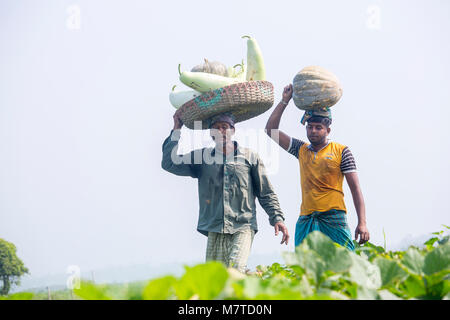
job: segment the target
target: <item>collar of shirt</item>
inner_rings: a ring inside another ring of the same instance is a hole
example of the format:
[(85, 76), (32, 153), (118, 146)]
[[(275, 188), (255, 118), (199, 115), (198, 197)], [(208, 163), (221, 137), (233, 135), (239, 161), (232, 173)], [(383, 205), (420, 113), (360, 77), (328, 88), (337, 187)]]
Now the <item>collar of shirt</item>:
[[(234, 156), (236, 156), (240, 154), (243, 154), (238, 143), (236, 142), (238, 141), (233, 141), (234, 145)], [(215, 154), (216, 148), (214, 148), (211, 153), (212, 156), (216, 155)], [(224, 155), (223, 153), (219, 151), (219, 153), (220, 153)]]
[(320, 151), (329, 145), (331, 141), (328, 139), (327, 142), (327, 144), (320, 149), (321, 150), (316, 151), (313, 149), (312, 144), (309, 144), (307, 147), (307, 149), (313, 152), (318, 152)]

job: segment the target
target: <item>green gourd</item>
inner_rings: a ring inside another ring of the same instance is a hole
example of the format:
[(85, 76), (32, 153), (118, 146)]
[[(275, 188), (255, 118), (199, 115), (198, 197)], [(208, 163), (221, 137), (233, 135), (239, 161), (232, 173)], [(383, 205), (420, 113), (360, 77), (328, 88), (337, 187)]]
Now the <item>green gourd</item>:
[(169, 100), (172, 105), (177, 109), (179, 108), (185, 103), (201, 95), (202, 93), (192, 89), (182, 90), (174, 90), (176, 86), (174, 85), (172, 88), (172, 90), (169, 95)]
[(244, 36), (241, 38), (248, 38), (247, 43), (247, 61), (246, 80), (249, 81), (266, 80), (266, 75), (264, 62), (261, 50), (256, 40), (248, 36)]
[(233, 84), (243, 82), (238, 78), (234, 78), (226, 77), (214, 74), (202, 72), (189, 72), (187, 71), (181, 72), (179, 64), (179, 72), (180, 76), (179, 78), (181, 82), (195, 90), (203, 93), (227, 86)]

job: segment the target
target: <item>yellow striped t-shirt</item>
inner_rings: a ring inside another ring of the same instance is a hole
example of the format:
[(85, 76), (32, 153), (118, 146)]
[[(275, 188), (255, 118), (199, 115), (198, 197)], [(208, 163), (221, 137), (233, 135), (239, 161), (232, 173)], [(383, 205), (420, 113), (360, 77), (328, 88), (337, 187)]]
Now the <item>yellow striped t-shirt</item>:
[(347, 212), (344, 201), (343, 185), (344, 173), (356, 171), (356, 165), (352, 154), (347, 146), (331, 141), (319, 151), (314, 151), (309, 143), (291, 137), (290, 145), (287, 151), (298, 158), (300, 169), (300, 179), (302, 194), (302, 199), (300, 215), (307, 215), (316, 212), (325, 212), (334, 209)]

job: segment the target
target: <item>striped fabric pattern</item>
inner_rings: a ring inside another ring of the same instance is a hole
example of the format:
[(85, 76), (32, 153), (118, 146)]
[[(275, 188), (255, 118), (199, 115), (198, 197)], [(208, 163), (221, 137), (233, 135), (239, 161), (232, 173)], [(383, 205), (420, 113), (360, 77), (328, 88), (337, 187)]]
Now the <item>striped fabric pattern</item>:
[(291, 137), (290, 144), (288, 150), (288, 152), (298, 158), (299, 151), (302, 145), (306, 143), (305, 142), (301, 140), (294, 138)]
[(297, 221), (295, 231), (295, 246), (299, 245), (309, 233), (316, 230), (320, 231), (329, 237), (335, 242), (343, 246), (352, 251), (356, 250), (355, 249), (352, 239), (351, 233), (348, 225), (345, 212), (340, 210), (332, 210), (325, 212), (317, 212), (307, 215), (301, 215)]
[(356, 172), (356, 164), (353, 156), (349, 148), (347, 147), (346, 146), (342, 152), (342, 158), (340, 167), (342, 173)]
[(247, 263), (249, 255), (250, 255), (251, 247), (255, 233), (253, 229), (248, 228), (231, 234), (208, 232), (208, 237), (206, 255), (206, 261), (219, 261), (224, 263), (228, 267), (232, 267), (243, 273), (246, 272)]
[[(345, 147), (343, 151), (342, 152), (342, 158), (340, 166), (342, 174), (343, 173), (356, 172), (357, 170), (355, 160), (353, 156), (353, 155), (348, 147)], [(290, 143), (288, 150), (288, 152), (298, 158), (299, 151), (301, 147), (305, 142), (301, 140), (295, 138), (291, 138)]]

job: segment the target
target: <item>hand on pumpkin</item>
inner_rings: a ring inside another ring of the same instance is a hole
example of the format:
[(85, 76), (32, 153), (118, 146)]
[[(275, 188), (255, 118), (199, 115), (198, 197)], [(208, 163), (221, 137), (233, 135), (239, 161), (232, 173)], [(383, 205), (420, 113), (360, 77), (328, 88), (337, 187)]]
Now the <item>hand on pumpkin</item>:
[(286, 103), (289, 103), (290, 99), (291, 100), (293, 92), (293, 88), (292, 84), (290, 84), (286, 86), (285, 85), (282, 96), (282, 101)]

